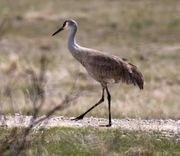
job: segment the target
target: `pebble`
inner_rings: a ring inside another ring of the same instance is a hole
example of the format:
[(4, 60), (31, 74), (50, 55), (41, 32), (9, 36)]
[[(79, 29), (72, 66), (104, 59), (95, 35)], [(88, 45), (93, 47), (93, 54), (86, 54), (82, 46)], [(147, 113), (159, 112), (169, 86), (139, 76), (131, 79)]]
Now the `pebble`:
[[(168, 119), (165, 120), (161, 119), (160, 120), (156, 119), (147, 120), (141, 119), (140, 118), (136, 119), (127, 118), (125, 119), (113, 119), (112, 122), (113, 125), (109, 128), (114, 129), (122, 129), (138, 131), (137, 130), (148, 132), (150, 132), (154, 131), (161, 132), (162, 134), (173, 135), (180, 134), (180, 120), (176, 120)], [(37, 124), (34, 128), (38, 128), (36, 129), (42, 128), (61, 127), (61, 126), (66, 127), (88, 127), (86, 126), (104, 128), (106, 127), (101, 127), (98, 125), (104, 125), (108, 123), (108, 120), (103, 118), (93, 118), (95, 117), (84, 118), (83, 120), (75, 121), (70, 120), (75, 117), (69, 117), (71, 118), (60, 116), (53, 116)], [(32, 116), (25, 116), (20, 114), (16, 114), (13, 116), (8, 116), (0, 115), (0, 128), (5, 128), (22, 127), (26, 127), (30, 124), (32, 120)], [(37, 118), (38, 119), (45, 117), (46, 116), (42, 116)]]

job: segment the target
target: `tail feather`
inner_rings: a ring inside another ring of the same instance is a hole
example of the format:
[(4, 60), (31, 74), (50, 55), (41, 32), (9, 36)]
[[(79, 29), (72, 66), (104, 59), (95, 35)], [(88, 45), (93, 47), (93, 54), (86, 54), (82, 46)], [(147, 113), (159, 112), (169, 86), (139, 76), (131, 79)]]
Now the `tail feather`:
[(128, 60), (124, 58), (121, 59), (123, 60), (119, 60), (119, 65), (120, 63), (119, 70), (119, 77), (121, 81), (121, 82), (129, 84), (132, 84), (139, 87), (139, 89), (143, 89), (144, 87), (144, 81), (142, 73), (140, 72), (136, 66), (128, 62)]
[(131, 82), (135, 85), (136, 85), (141, 89), (145, 88), (144, 87), (144, 83), (143, 76), (140, 71), (137, 71), (139, 70), (135, 67), (133, 67), (131, 68), (132, 72), (133, 73), (130, 73)]
[[(130, 84), (130, 83), (134, 85), (140, 87), (138, 88), (143, 89), (144, 87), (144, 82), (142, 73), (140, 72), (136, 66), (130, 63), (129, 63), (127, 59), (124, 58), (122, 59), (125, 64), (124, 65), (124, 71), (129, 71), (128, 72), (128, 80), (126, 77), (126, 83)], [(123, 72), (125, 73), (127, 72)]]

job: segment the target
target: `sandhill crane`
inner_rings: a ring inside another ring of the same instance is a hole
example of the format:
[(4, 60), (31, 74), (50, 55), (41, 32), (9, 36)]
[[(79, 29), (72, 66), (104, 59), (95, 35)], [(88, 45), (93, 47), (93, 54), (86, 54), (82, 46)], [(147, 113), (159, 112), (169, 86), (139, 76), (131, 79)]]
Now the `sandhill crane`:
[(76, 59), (82, 64), (92, 78), (93, 78), (101, 84), (102, 88), (102, 95), (99, 101), (85, 112), (79, 116), (74, 119), (74, 120), (78, 120), (83, 119), (84, 116), (94, 108), (100, 104), (104, 101), (104, 91), (106, 91), (107, 95), (108, 104), (109, 122), (106, 126), (108, 127), (112, 125), (111, 118), (111, 97), (110, 93), (108, 89), (108, 84), (113, 83), (123, 82), (124, 83), (136, 85), (141, 89), (143, 89), (144, 79), (143, 81), (143, 76), (136, 66), (130, 63), (125, 59), (122, 59), (116, 56), (101, 52), (96, 50), (83, 47), (77, 44), (76, 41), (75, 37), (77, 30), (77, 25), (76, 21), (72, 20), (66, 20), (63, 24), (56, 32), (51, 35), (53, 36), (55, 35), (59, 32), (65, 29), (70, 28), (70, 33), (68, 41), (68, 46), (69, 50), (74, 57)]

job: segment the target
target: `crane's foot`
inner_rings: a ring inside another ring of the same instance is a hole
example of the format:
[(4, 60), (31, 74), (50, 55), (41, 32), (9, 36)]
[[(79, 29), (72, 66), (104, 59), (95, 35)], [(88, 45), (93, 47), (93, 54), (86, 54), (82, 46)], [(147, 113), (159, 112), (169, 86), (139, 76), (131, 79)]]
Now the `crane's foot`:
[(84, 117), (84, 115), (81, 115), (73, 119), (70, 119), (74, 121), (82, 120)]
[(106, 125), (98, 125), (101, 127), (111, 127), (113, 125), (110, 123)]

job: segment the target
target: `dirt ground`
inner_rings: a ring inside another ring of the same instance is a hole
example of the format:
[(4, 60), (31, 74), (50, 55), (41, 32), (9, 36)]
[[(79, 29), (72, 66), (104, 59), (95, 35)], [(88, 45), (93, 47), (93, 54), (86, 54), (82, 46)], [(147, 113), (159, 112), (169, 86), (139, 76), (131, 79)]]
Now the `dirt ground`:
[[(118, 129), (134, 131), (153, 132), (158, 132), (163, 133), (167, 135), (180, 135), (180, 120), (174, 120), (170, 119), (164, 120), (150, 119), (152, 120), (132, 119), (127, 118), (125, 119), (113, 119), (112, 121), (113, 125), (109, 128), (114, 129)], [(103, 118), (95, 118), (93, 117), (85, 118), (82, 120), (76, 121), (70, 120), (74, 118), (69, 118), (61, 116), (54, 116), (47, 119), (42, 122), (40, 122), (34, 127), (38, 129), (41, 128), (63, 127), (69, 127), (73, 128), (88, 127), (88, 126), (96, 128), (107, 128), (99, 125), (104, 125), (108, 123), (108, 120)], [(0, 127), (5, 128), (24, 127), (28, 127), (31, 122), (32, 116), (14, 115), (16, 116), (1, 116), (0, 119)], [(42, 117), (37, 118), (37, 120), (44, 117), (45, 116), (40, 116)]]
[[(74, 86), (74, 92), (80, 92), (80, 96), (66, 109), (55, 114), (69, 117), (76, 116), (86, 110), (96, 102), (101, 97), (101, 86), (89, 76), (85, 69), (71, 56), (67, 47), (68, 30), (61, 33), (54, 37), (50, 36), (68, 19), (72, 19), (76, 20), (78, 24), (77, 43), (82, 46), (99, 50), (105, 53), (115, 55), (121, 58), (126, 58), (132, 63), (136, 65), (143, 74), (145, 82), (144, 90), (141, 93), (138, 88), (120, 83), (109, 87), (112, 97), (112, 110), (114, 118), (126, 118), (159, 119), (167, 119), (180, 120), (180, 98), (179, 94), (180, 90), (180, 71), (178, 68), (180, 57), (180, 8), (180, 0), (150, 0), (152, 1), (142, 0), (134, 1), (130, 0), (124, 1), (94, 0), (88, 1), (78, 0), (74, 1), (60, 0), (42, 0), (25, 0), (13, 1), (1, 0), (0, 11), (0, 105), (0, 112), (3, 114), (15, 114), (15, 113), (31, 115), (32, 109), (32, 105), (30, 97), (34, 95), (34, 86), (32, 85), (31, 78), (27, 71), (31, 70), (34, 74), (39, 75), (40, 71), (40, 61), (42, 56), (47, 59), (44, 87), (45, 97), (44, 104), (40, 112), (41, 116), (59, 104)], [(107, 103), (104, 103), (88, 115), (95, 116), (103, 118), (107, 118)]]

